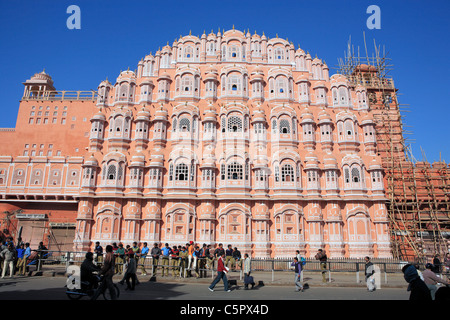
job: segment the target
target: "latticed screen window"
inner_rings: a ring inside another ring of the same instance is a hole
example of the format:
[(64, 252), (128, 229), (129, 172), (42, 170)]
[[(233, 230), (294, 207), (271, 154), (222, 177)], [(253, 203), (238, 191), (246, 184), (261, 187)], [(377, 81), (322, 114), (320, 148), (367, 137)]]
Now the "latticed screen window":
[(350, 181), (350, 176), (349, 169), (347, 168), (344, 169), (344, 174), (346, 183), (349, 183)]
[(240, 77), (238, 76), (230, 76), (228, 79), (228, 90), (233, 91), (240, 91), (241, 89), (241, 84)]
[(226, 170), (225, 168), (225, 164), (221, 164), (221, 180), (225, 180), (225, 174)]
[(179, 127), (181, 132), (190, 132), (190, 120), (186, 118), (182, 118), (179, 122)]
[(272, 121), (272, 130), (275, 134), (277, 130), (277, 122), (274, 118)]
[(234, 162), (233, 162), (229, 164), (227, 170), (227, 174), (228, 180), (242, 180), (243, 178), (243, 168), (241, 164)]
[(228, 120), (228, 130), (231, 132), (242, 132), (242, 120), (240, 117), (236, 116), (230, 116)]
[(352, 168), (351, 172), (352, 176), (352, 181), (355, 182), (360, 182), (360, 173), (358, 169), (359, 168)]
[(222, 116), (221, 121), (222, 132), (225, 132), (226, 126), (226, 120), (224, 116), (223, 118)]
[(178, 181), (187, 181), (188, 179), (188, 167), (186, 164), (182, 163), (177, 165), (176, 164), (175, 173), (175, 180)]
[(173, 164), (171, 163), (169, 167), (169, 181), (172, 181), (173, 179)]
[(288, 164), (283, 166), (282, 167), (281, 173), (282, 175), (282, 181), (285, 182), (285, 181), (287, 182), (294, 181), (294, 171), (292, 166)]
[(107, 178), (109, 180), (114, 180), (116, 176), (116, 169), (115, 165), (111, 165), (108, 167)]
[(122, 166), (119, 165), (118, 172), (118, 180), (121, 180), (123, 175), (123, 170)]
[(286, 119), (281, 119), (280, 121), (280, 125), (279, 127), (280, 133), (290, 133), (290, 124), (288, 120)]

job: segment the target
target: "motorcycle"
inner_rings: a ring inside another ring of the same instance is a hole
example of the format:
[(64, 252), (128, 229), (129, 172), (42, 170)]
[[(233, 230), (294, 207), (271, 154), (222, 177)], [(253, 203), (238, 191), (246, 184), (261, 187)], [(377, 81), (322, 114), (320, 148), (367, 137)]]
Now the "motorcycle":
[[(78, 300), (86, 296), (92, 298), (96, 294), (97, 290), (101, 290), (100, 294), (102, 295), (105, 300), (111, 300), (110, 292), (107, 288), (103, 283), (103, 277), (98, 275), (94, 275), (95, 282), (91, 283), (88, 281), (81, 281), (80, 279), (78, 270), (73, 268), (68, 271), (69, 275), (66, 284), (66, 294), (70, 300)], [(116, 292), (116, 296), (118, 299), (120, 292), (118, 286), (114, 283), (114, 288)]]

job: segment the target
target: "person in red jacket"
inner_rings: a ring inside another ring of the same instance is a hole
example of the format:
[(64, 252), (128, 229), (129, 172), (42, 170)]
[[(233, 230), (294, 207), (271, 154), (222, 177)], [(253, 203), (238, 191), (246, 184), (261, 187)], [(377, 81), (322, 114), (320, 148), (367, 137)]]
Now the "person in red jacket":
[(224, 261), (225, 257), (225, 252), (222, 252), (222, 253), (218, 259), (217, 276), (208, 288), (212, 293), (214, 290), (215, 285), (222, 279), (224, 283), (224, 289), (227, 293), (228, 292), (232, 291), (228, 288), (228, 282), (226, 274), (229, 270), (225, 265)]

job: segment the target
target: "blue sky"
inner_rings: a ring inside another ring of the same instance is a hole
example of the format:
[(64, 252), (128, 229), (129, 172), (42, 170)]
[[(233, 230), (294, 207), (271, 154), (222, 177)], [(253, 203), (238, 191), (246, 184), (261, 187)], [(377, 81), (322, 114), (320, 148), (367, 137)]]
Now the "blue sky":
[[(140, 59), (182, 35), (192, 34), (197, 35), (207, 32), (234, 28), (260, 34), (264, 31), (267, 37), (283, 37), (327, 62), (330, 68), (337, 67), (338, 59), (343, 57), (350, 36), (353, 44), (364, 53), (363, 31), (369, 48), (372, 53), (374, 38), (378, 45), (385, 46), (394, 68), (390, 73), (400, 93), (400, 103), (407, 105), (409, 112), (404, 113), (404, 121), (412, 135), (407, 135), (412, 145), (414, 155), (418, 160), (422, 159), (421, 146), (430, 162), (439, 160), (440, 154), (446, 162), (450, 162), (449, 123), (449, 65), (447, 58), (450, 52), (449, 34), (450, 30), (450, 1), (422, 1), (414, 0), (368, 1), (364, 0), (280, 1), (178, 1), (54, 0), (31, 0), (11, 1), (1, 0), (0, 5), (0, 38), (2, 45), (0, 52), (2, 75), (0, 79), (1, 108), (0, 127), (14, 127), (23, 87), (22, 82), (44, 69), (52, 76), (57, 90), (87, 90), (96, 89), (99, 83), (107, 77), (113, 82), (121, 70), (136, 68)], [(66, 13), (67, 7), (74, 4), (81, 8), (81, 30), (69, 30), (65, 25), (70, 15)], [(381, 30), (367, 29), (366, 22), (370, 15), (366, 13), (367, 7), (374, 4), (381, 8)]]

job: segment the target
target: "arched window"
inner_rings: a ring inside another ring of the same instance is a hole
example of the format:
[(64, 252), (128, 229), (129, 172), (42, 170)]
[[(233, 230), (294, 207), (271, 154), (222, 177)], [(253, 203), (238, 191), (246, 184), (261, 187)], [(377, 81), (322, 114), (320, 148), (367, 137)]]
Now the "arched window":
[(184, 59), (187, 60), (193, 60), (193, 48), (190, 46), (186, 46), (184, 49)]
[(175, 168), (175, 180), (178, 181), (187, 181), (188, 179), (188, 167), (186, 164), (182, 163), (178, 164), (177, 164)]
[(294, 175), (294, 171), (293, 167), (289, 164), (286, 164), (282, 166), (281, 170), (281, 174), (282, 182), (288, 182), (295, 181)]
[(358, 168), (354, 167), (353, 167), (351, 171), (352, 179), (353, 182), (358, 183), (361, 181), (360, 176), (360, 172)]
[(111, 164), (111, 165), (108, 166), (107, 175), (107, 179), (110, 180), (115, 180), (116, 176), (116, 166)]
[(232, 59), (239, 58), (239, 47), (237, 46), (230, 46), (228, 53), (229, 54), (229, 58), (234, 58)]
[(179, 131), (182, 132), (190, 132), (190, 120), (187, 118), (181, 118), (179, 122)]
[(276, 80), (276, 86), (277, 94), (280, 96), (285, 96), (285, 94), (287, 91), (286, 79), (280, 78)]
[(242, 180), (243, 178), (243, 166), (240, 164), (236, 162), (231, 162), (227, 167), (227, 174), (228, 180)]
[(193, 92), (193, 77), (189, 75), (184, 75), (186, 76), (183, 76), (181, 84), (181, 89), (184, 94), (188, 94)]
[(280, 121), (280, 125), (279, 127), (280, 133), (286, 134), (290, 133), (290, 122), (286, 119), (281, 119)]
[(232, 75), (228, 77), (228, 88), (229, 92), (234, 93), (242, 90), (241, 81), (241, 77), (237, 75)]
[(242, 132), (242, 120), (240, 117), (236, 116), (230, 116), (228, 120), (228, 131), (231, 132)]
[(276, 48), (274, 52), (274, 60), (280, 62), (284, 61), (285, 57), (284, 59), (284, 49), (282, 48)]

